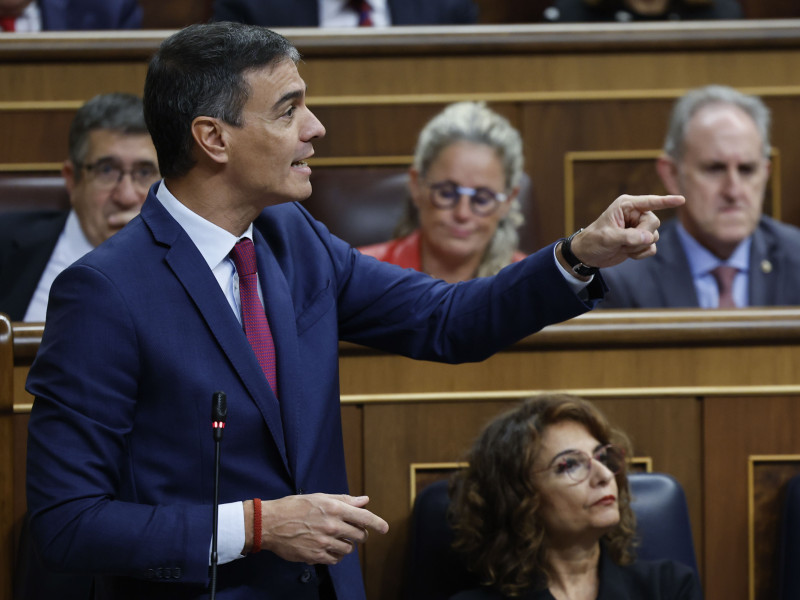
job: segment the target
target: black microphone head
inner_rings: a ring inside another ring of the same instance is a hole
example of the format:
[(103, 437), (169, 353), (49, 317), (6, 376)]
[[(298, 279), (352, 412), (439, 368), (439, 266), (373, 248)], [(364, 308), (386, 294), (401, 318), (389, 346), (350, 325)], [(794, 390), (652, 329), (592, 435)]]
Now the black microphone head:
[(212, 406), (211, 417), (213, 422), (218, 422), (223, 423), (226, 421), (227, 411), (227, 405), (226, 394), (221, 391), (217, 391), (212, 394)]

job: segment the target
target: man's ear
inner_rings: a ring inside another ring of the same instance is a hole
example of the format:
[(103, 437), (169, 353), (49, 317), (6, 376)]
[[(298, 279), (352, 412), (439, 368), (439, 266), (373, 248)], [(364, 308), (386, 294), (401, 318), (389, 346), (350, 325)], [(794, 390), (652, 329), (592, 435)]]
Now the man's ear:
[(197, 147), (198, 152), (205, 155), (213, 161), (217, 163), (224, 163), (228, 162), (229, 157), (228, 153), (229, 149), (225, 126), (222, 122), (215, 118), (204, 116), (199, 116), (194, 119), (191, 125), (191, 131)]
[(70, 199), (70, 203), (72, 204), (73, 191), (75, 187), (76, 183), (75, 177), (76, 169), (75, 165), (68, 159), (62, 164), (61, 174), (64, 179), (66, 188)]
[(678, 167), (675, 161), (670, 157), (663, 155), (657, 159), (656, 168), (658, 174), (668, 193), (675, 195), (682, 195), (682, 187), (679, 180)]

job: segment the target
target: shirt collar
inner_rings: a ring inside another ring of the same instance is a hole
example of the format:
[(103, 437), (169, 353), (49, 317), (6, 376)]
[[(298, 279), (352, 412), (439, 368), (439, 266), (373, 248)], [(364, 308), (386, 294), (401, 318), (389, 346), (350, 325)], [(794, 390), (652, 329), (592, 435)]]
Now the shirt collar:
[(745, 240), (739, 243), (729, 259), (722, 261), (702, 245), (686, 231), (682, 224), (677, 222), (677, 232), (687, 258), (693, 278), (699, 277), (707, 274), (713, 269), (722, 264), (735, 267), (741, 272), (749, 272), (749, 258), (752, 241), (752, 236), (748, 236)]
[(228, 259), (228, 255), (237, 241), (242, 238), (253, 239), (252, 224), (250, 224), (242, 236), (238, 237), (200, 216), (192, 211), (178, 200), (167, 188), (162, 179), (156, 192), (156, 196), (167, 211), (181, 226), (201, 253), (210, 269), (214, 270), (219, 264)]

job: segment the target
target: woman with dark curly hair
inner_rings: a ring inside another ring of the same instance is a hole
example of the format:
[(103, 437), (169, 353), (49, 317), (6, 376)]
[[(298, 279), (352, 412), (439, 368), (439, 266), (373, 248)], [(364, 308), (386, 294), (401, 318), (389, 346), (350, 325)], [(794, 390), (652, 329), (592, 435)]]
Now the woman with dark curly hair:
[(484, 429), (468, 454), (469, 466), (457, 474), (451, 487), (451, 513), (456, 549), (464, 554), (468, 564), (481, 578), (485, 586), (457, 594), (452, 600), (483, 600), (513, 598), (532, 600), (601, 600), (702, 599), (700, 586), (691, 568), (672, 561), (636, 561), (634, 556), (635, 518), (631, 508), (625, 456), (630, 444), (623, 433), (612, 428), (601, 412), (589, 402), (571, 395), (545, 395), (526, 400), (521, 406), (492, 420)]

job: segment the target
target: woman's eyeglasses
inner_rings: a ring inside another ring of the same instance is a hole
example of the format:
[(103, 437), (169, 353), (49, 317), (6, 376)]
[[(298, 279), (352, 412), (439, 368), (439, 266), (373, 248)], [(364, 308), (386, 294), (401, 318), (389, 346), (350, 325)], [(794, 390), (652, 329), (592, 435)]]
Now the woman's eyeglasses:
[(585, 452), (578, 450), (571, 450), (557, 456), (549, 467), (534, 472), (543, 472), (551, 469), (558, 475), (565, 475), (577, 483), (585, 481), (590, 475), (593, 461), (597, 461), (614, 474), (621, 472), (625, 465), (625, 453), (623, 449), (612, 444), (608, 444), (597, 449), (591, 456)]
[(493, 213), (499, 205), (507, 200), (508, 196), (504, 193), (500, 193), (484, 187), (476, 188), (461, 186), (450, 180), (429, 184), (431, 192), (431, 202), (438, 209), (451, 209), (457, 205), (462, 195), (468, 196), (470, 200), (470, 208), (475, 215), (482, 216), (487, 216)]

